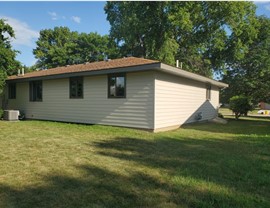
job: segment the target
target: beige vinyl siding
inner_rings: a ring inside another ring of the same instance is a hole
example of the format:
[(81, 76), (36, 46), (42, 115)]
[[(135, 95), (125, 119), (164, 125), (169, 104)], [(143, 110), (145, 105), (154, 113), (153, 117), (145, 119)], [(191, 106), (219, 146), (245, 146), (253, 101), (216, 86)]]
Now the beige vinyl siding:
[(167, 74), (160, 72), (156, 72), (155, 77), (155, 129), (163, 128), (173, 126), (179, 126), (185, 123), (188, 123), (196, 121), (196, 115), (200, 112), (202, 112), (202, 120), (208, 120), (214, 118), (216, 115), (219, 102), (219, 90), (216, 86), (212, 86), (211, 93), (211, 101), (206, 100), (206, 84), (204, 83), (191, 80), (184, 78)]
[(126, 98), (108, 98), (108, 91), (107, 75), (84, 77), (84, 86), (83, 99), (69, 99), (69, 79), (43, 80), (43, 102), (29, 102), (29, 83), (17, 83), (17, 99), (8, 101), (8, 109), (18, 109), (24, 111), (27, 118), (34, 119), (53, 120), (60, 121), (84, 123), (95, 124), (102, 124), (119, 126), (154, 129), (154, 85), (153, 72), (142, 72), (138, 73), (130, 73), (126, 74)]

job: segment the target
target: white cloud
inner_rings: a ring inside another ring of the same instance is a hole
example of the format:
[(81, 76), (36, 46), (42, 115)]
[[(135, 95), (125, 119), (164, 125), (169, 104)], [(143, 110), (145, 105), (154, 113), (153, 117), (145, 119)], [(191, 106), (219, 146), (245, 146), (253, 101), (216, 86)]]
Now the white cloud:
[(77, 23), (80, 23), (81, 22), (81, 18), (77, 16), (72, 16), (71, 19), (72, 20)]
[(5, 19), (8, 24), (12, 27), (15, 33), (15, 39), (12, 40), (12, 43), (16, 45), (21, 45), (25, 46), (32, 47), (34, 46), (34, 42), (39, 36), (39, 32), (31, 29), (28, 24), (17, 19), (11, 17), (3, 16), (0, 15), (1, 20), (2, 19)]
[(55, 12), (48, 12), (48, 13), (52, 20), (61, 20), (61, 19), (65, 20), (66, 18), (66, 16), (63, 16), (59, 15)]
[(48, 12), (49, 16), (50, 15), (52, 20), (57, 20), (58, 18), (58, 14), (57, 16), (56, 12)]
[[(59, 15), (55, 12), (48, 12), (49, 16), (50, 14), (51, 19), (55, 21), (56, 20), (62, 20), (60, 19), (65, 20), (67, 19), (66, 16), (63, 16)], [(71, 20), (79, 24), (81, 22), (81, 18), (77, 16), (73, 16), (69, 18), (71, 19)]]

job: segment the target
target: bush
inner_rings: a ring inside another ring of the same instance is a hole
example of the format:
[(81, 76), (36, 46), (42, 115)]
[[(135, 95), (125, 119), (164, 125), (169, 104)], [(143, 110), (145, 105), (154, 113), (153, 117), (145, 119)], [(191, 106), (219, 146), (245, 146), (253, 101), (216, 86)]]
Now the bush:
[(218, 117), (220, 118), (224, 118), (223, 114), (222, 113), (218, 113)]
[(251, 102), (249, 98), (245, 96), (232, 96), (234, 97), (230, 98), (229, 107), (233, 112), (235, 114), (235, 118), (238, 119), (241, 115), (245, 115), (246, 116), (248, 112), (252, 110), (252, 106)]

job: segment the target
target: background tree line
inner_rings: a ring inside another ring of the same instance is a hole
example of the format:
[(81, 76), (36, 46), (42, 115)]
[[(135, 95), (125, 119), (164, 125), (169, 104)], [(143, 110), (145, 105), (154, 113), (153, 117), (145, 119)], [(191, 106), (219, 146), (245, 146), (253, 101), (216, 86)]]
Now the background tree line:
[(56, 27), (53, 29), (45, 29), (40, 31), (40, 36), (36, 43), (37, 45), (33, 52), (37, 60), (36, 67), (42, 68), (52, 68), (54, 67), (72, 64), (78, 64), (86, 62), (90, 62), (103, 60), (105, 56), (107, 56), (113, 59), (119, 57), (119, 50), (116, 44), (110, 39), (108, 35), (102, 36), (96, 33), (80, 33), (72, 31), (66, 27)]
[[(242, 95), (249, 96), (253, 102), (264, 101), (270, 101), (270, 82), (268, 78), (270, 74), (270, 22), (268, 18), (255, 16), (256, 8), (253, 2), (168, 2), (107, 2), (104, 9), (111, 26), (110, 34), (102, 36), (96, 33), (80, 33), (71, 31), (66, 27), (56, 27), (52, 29), (45, 29), (40, 31), (40, 36), (36, 43), (36, 48), (32, 51), (37, 60), (36, 64), (26, 70), (51, 68), (71, 64), (103, 60), (106, 56), (112, 59), (129, 55), (158, 60), (170, 65), (175, 65), (175, 61), (178, 60), (183, 63), (183, 69), (209, 77), (221, 77), (224, 82), (229, 83), (230, 87), (222, 91), (222, 102), (228, 102), (229, 98), (235, 95)], [(1, 73), (7, 75), (15, 73), (20, 65), (16, 59), (16, 52), (11, 47), (9, 40), (14, 37), (14, 31), (1, 19), (0, 24), (0, 56), (6, 57), (0, 67)], [(4, 33), (8, 33), (9, 37), (3, 36)]]

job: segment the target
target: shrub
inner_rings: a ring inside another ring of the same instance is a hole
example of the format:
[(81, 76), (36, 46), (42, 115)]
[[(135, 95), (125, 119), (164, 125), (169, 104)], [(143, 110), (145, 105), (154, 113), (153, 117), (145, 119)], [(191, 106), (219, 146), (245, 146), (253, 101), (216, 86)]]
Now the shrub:
[(237, 119), (242, 115), (247, 115), (248, 111), (250, 111), (252, 110), (252, 106), (251, 102), (249, 98), (245, 96), (232, 96), (234, 97), (230, 98), (229, 107), (233, 112), (235, 114), (235, 118)]
[(223, 114), (222, 113), (218, 113), (218, 117), (220, 118), (224, 118)]

